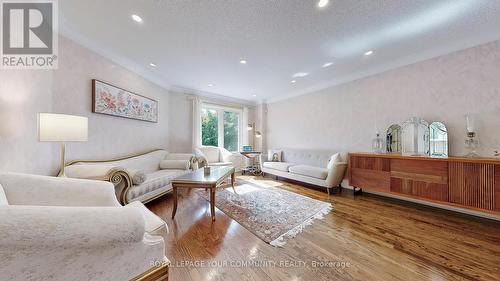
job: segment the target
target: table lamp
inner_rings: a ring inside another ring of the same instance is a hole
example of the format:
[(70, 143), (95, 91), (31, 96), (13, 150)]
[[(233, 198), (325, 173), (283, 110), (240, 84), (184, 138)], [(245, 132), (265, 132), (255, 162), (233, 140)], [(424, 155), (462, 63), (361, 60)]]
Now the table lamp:
[(88, 118), (80, 116), (62, 114), (48, 113), (39, 113), (38, 120), (38, 140), (41, 142), (61, 142), (61, 168), (58, 177), (65, 177), (65, 142), (82, 142), (88, 140)]

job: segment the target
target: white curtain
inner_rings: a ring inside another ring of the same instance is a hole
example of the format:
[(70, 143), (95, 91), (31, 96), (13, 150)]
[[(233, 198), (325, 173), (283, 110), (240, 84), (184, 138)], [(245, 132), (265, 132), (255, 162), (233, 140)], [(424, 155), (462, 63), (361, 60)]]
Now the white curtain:
[(193, 146), (193, 151), (195, 150), (194, 149), (201, 146), (201, 118), (202, 102), (198, 97), (194, 97), (193, 100), (193, 142), (192, 140)]
[(241, 138), (242, 138), (241, 143), (242, 147), (244, 145), (249, 145), (249, 134), (247, 128), (248, 124), (248, 108), (246, 107), (243, 108), (242, 117), (241, 131), (242, 133)]

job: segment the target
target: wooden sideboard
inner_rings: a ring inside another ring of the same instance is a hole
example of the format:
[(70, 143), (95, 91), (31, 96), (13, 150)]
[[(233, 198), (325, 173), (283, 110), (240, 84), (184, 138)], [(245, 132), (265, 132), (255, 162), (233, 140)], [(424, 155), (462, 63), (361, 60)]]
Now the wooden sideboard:
[(399, 154), (350, 153), (348, 162), (349, 184), (354, 187), (372, 191), (417, 199), (425, 201), (500, 215), (500, 160), (485, 158), (471, 158), (455, 157), (439, 158), (422, 156), (403, 156)]

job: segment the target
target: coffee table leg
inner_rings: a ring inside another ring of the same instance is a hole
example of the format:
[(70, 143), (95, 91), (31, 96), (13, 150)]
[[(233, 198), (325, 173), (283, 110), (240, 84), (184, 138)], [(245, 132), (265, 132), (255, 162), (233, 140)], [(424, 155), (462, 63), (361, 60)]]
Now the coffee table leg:
[(178, 200), (177, 195), (177, 188), (174, 184), (173, 187), (173, 196), (174, 204), (172, 212), (172, 219), (174, 219), (177, 209)]
[(212, 221), (215, 221), (215, 196), (216, 188), (215, 186), (210, 188), (210, 203), (211, 213)]

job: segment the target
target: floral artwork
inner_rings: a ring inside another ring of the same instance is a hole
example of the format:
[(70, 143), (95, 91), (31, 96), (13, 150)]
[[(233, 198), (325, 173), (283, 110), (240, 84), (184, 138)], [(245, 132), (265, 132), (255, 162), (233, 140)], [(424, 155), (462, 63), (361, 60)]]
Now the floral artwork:
[(98, 113), (122, 117), (146, 121), (153, 122), (158, 122), (158, 102), (152, 99), (130, 92), (107, 83), (94, 79), (92, 80), (93, 100), (93, 112)]

